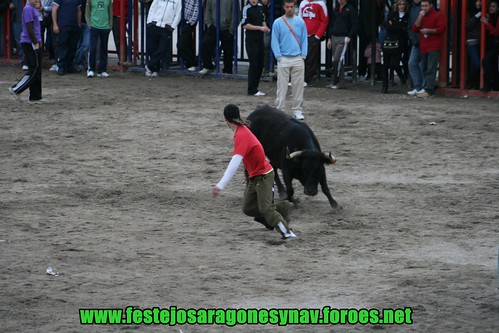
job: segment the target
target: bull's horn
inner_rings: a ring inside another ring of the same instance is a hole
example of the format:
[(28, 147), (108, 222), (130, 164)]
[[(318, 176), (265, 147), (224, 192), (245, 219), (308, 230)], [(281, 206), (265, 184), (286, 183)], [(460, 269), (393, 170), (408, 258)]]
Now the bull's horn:
[(334, 155), (333, 156), (331, 152), (329, 152), (329, 154), (324, 153), (325, 158), (329, 159), (333, 165), (336, 164), (337, 161)]
[(304, 151), (296, 151), (292, 153), (289, 153), (289, 148), (287, 148), (286, 158), (288, 159), (292, 159), (300, 156), (303, 152)]

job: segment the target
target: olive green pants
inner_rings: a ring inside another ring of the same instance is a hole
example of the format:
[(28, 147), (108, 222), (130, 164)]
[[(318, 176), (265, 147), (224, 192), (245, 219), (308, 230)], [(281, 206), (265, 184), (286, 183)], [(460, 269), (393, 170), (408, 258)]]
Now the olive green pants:
[[(288, 224), (282, 215), (286, 215), (288, 206), (287, 202), (281, 201), (276, 204), (273, 201), (273, 193), (272, 189), (274, 181), (274, 170), (264, 175), (256, 176), (248, 180), (244, 198), (243, 210), (244, 214), (252, 217), (263, 216), (270, 226), (275, 227), (280, 221), (289, 230)], [(282, 234), (279, 228), (275, 228), (278, 232)]]

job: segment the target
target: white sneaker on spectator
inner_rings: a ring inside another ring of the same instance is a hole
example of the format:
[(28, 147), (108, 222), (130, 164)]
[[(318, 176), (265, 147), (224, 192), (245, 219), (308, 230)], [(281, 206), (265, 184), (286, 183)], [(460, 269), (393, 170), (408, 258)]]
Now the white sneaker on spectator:
[(99, 73), (98, 72), (97, 77), (105, 78), (108, 78), (110, 75), (106, 72), (101, 72), (103, 73)]
[(53, 71), (57, 72), (58, 71), (58, 67), (57, 64), (54, 64), (50, 67), (49, 71)]
[(26, 65), (23, 65), (22, 68), (25, 72), (26, 71), (30, 68)]
[(305, 118), (304, 117), (301, 111), (295, 111), (294, 114), (295, 119), (299, 120), (300, 121), (304, 121)]
[(197, 67), (196, 66), (192, 66), (188, 68), (187, 67), (187, 71), (191, 72), (195, 72), (197, 69)]
[(94, 71), (90, 70), (88, 70), (87, 73), (87, 78), (93, 78), (95, 75)]
[(149, 66), (145, 65), (145, 76), (147, 77), (151, 77), (152, 73), (152, 71), (147, 67)]
[(334, 85), (329, 85), (328, 88), (333, 89), (338, 89), (338, 86), (333, 84)]
[(407, 92), (407, 95), (411, 96), (415, 96), (418, 91), (417, 89), (413, 89), (413, 90)]
[(204, 75), (208, 74), (211, 70), (207, 68), (204, 68), (200, 70), (199, 73), (199, 74)]
[(263, 96), (265, 96), (265, 93), (264, 93), (260, 91), (259, 91), (252, 96), (254, 96), (258, 97)]
[(149, 77), (154, 78), (158, 78), (159, 77), (159, 73), (157, 72), (152, 72), (151, 76)]

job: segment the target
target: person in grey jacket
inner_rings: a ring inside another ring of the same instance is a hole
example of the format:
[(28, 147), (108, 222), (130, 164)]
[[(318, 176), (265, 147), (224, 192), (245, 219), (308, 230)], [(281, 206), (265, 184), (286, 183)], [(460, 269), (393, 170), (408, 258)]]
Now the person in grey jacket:
[(419, 47), (419, 34), (412, 31), (412, 26), (416, 20), (418, 16), (421, 11), (421, 0), (413, 0), (413, 3), (411, 7), (409, 12), (408, 29), (407, 28), (411, 48), (408, 65), (409, 71), (411, 77), (412, 85), (413, 90), (406, 93), (410, 96), (414, 96), (425, 87), (425, 83), (423, 69), (423, 61)]
[[(235, 7), (235, 0), (220, 0), (220, 31), (219, 38), (221, 43), (221, 47), (223, 51), (223, 61), (224, 65), (223, 69), (223, 73), (232, 74), (233, 70), (234, 40), (234, 31), (236, 26), (239, 22), (239, 9)], [(205, 32), (202, 41), (202, 54), (203, 68), (199, 73), (204, 75), (215, 69), (215, 65), (211, 62), (214, 55), (216, 43), (217, 23), (217, 0), (207, 0), (204, 19), (205, 27)], [(237, 11), (237, 20), (234, 21), (235, 11)]]

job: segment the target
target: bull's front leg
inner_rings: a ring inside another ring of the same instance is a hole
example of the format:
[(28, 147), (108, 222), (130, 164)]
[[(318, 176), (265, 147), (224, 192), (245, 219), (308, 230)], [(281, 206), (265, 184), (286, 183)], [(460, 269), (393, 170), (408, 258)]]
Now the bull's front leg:
[(332, 196), (328, 187), (325, 174), (321, 178), (320, 183), (322, 191), (326, 196), (327, 197), (331, 207), (334, 209), (342, 209), (342, 208), (336, 201)]

